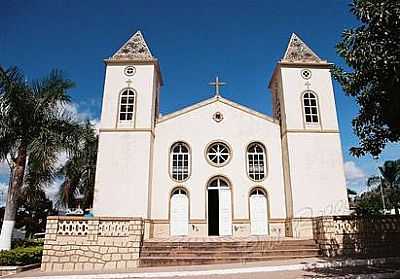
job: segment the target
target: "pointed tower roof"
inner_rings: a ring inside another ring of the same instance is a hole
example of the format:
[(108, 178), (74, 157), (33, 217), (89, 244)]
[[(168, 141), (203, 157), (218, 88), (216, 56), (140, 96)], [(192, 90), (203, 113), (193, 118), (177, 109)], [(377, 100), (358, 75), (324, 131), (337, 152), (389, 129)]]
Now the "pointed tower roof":
[(147, 61), (151, 61), (155, 60), (150, 51), (149, 47), (147, 45), (141, 32), (137, 31), (116, 53), (108, 60), (119, 61), (128, 60)]
[(281, 61), (282, 62), (294, 63), (298, 62), (303, 63), (327, 63), (327, 61), (323, 60), (314, 52), (294, 33), (292, 33), (289, 43), (283, 58)]

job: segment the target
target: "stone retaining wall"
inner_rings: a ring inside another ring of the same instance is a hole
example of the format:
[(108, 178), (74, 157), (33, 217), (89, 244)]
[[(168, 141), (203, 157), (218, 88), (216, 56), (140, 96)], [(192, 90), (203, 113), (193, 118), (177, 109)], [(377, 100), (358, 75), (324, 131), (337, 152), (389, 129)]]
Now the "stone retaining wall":
[(90, 218), (78, 217), (52, 216), (47, 219), (46, 234), (41, 269), (44, 271), (80, 271), (107, 270), (131, 268), (137, 267), (140, 249), (143, 238), (144, 228), (144, 223), (142, 219), (138, 218)]
[(319, 244), (323, 255), (330, 257), (345, 255), (354, 255), (362, 257), (379, 257), (400, 256), (400, 216), (389, 215), (387, 216), (366, 217), (344, 216), (318, 217), (313, 219), (314, 237)]

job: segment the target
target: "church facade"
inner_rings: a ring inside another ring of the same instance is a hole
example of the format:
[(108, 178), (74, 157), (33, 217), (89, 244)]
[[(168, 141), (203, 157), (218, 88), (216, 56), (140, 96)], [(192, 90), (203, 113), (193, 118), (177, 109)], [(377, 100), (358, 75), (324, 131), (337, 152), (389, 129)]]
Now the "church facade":
[[(292, 236), (312, 236), (311, 222), (313, 217), (348, 214), (348, 206), (341, 145), (330, 69), (332, 65), (319, 57), (296, 35), (292, 34), (286, 52), (276, 67), (269, 83), (273, 104), (273, 117), (263, 114), (224, 98), (217, 93), (214, 97), (172, 113), (161, 116), (159, 112), (160, 91), (163, 83), (158, 61), (152, 54), (141, 33), (137, 32), (111, 57), (105, 60), (106, 68), (99, 138), (99, 144), (93, 214), (100, 217), (139, 217), (145, 219), (145, 238), (177, 236), (247, 236), (251, 235)], [(221, 84), (216, 80), (216, 89)]]

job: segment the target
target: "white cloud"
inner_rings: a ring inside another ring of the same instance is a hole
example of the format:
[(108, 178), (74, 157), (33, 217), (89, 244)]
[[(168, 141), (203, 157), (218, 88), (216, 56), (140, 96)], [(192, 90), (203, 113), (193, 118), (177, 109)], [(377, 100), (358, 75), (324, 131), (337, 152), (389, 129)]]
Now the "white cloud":
[(0, 176), (8, 176), (9, 174), (9, 166), (7, 162), (5, 161), (1, 161), (0, 164)]
[(53, 183), (44, 189), (47, 197), (51, 200), (53, 201), (53, 206), (54, 206), (57, 200), (57, 197), (60, 186), (62, 182), (62, 180), (60, 179), (56, 179)]
[(65, 110), (73, 115), (77, 120), (82, 121), (89, 119), (91, 120), (93, 118), (91, 113), (87, 111), (84, 111), (80, 110), (80, 108), (78, 104), (74, 103), (68, 103), (63, 106), (64, 110)]
[(74, 118), (79, 121), (84, 121), (89, 120), (90, 122), (94, 127), (96, 131), (96, 134), (98, 134), (100, 123), (99, 119), (93, 117), (92, 113), (88, 111), (84, 111), (80, 110), (80, 106), (78, 104), (74, 103), (69, 103), (65, 105), (64, 104), (64, 108), (67, 112), (71, 113)]
[(7, 195), (8, 185), (5, 183), (0, 183), (0, 207), (1, 207), (5, 206)]
[(359, 167), (358, 167), (354, 161), (346, 161), (344, 164), (346, 179), (351, 180), (365, 178), (366, 176), (365, 172)]
[(364, 170), (357, 165), (354, 161), (347, 161), (344, 163), (344, 167), (347, 185), (350, 188), (358, 192), (365, 186), (367, 175)]

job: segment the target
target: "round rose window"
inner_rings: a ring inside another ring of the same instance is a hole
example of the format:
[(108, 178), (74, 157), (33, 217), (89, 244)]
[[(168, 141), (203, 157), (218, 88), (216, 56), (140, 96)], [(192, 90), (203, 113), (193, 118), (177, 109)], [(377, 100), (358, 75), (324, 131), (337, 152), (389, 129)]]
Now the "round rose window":
[(210, 163), (216, 166), (222, 166), (228, 163), (229, 160), (231, 155), (231, 152), (229, 148), (225, 143), (221, 142), (215, 142), (211, 144), (210, 144), (207, 150), (207, 152), (206, 156)]

